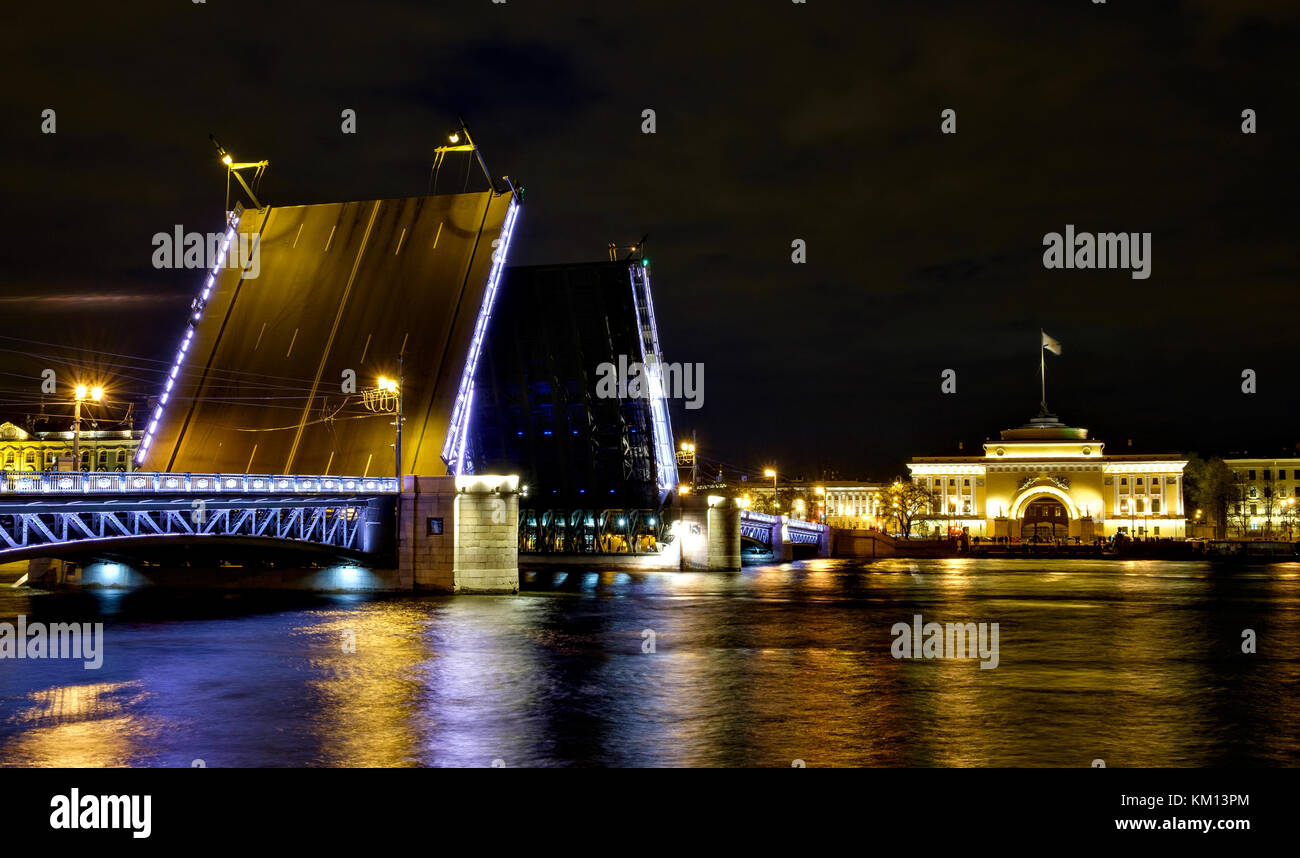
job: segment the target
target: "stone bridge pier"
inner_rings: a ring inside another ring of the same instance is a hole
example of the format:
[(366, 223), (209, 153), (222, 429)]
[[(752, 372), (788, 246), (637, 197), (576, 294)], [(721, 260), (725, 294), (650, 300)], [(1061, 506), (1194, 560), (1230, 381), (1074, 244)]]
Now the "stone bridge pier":
[(735, 571), (741, 568), (741, 529), (740, 522), (742, 509), (736, 499), (713, 496), (682, 495), (678, 538), (681, 542), (681, 569), (687, 570)]
[(405, 475), (400, 503), (397, 541), (398, 577), (404, 588), (456, 593), (516, 593), (519, 587), (518, 556), (519, 480), (518, 476), (478, 475), (431, 477)]

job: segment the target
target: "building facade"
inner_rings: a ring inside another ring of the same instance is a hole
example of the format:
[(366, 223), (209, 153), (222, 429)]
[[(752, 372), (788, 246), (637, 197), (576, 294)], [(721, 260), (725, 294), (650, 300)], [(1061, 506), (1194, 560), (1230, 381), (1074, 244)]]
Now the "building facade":
[(1137, 455), (1107, 455), (1103, 442), (1089, 438), (1087, 429), (1067, 426), (1049, 414), (1041, 414), (1022, 427), (1001, 431), (1000, 441), (984, 443), (984, 455), (967, 457), (915, 458), (908, 465), (913, 481), (935, 493), (937, 507), (927, 517), (928, 531), (954, 534), (964, 531), (973, 537), (1034, 541), (1078, 540), (1085, 543), (1122, 534), (1146, 538), (1186, 538), (1186, 520), (1183, 498), (1183, 470), (1188, 462), (1177, 454)]
[(1236, 496), (1228, 507), (1228, 536), (1281, 537), (1291, 538), (1300, 533), (1300, 523), (1296, 519), (1300, 505), (1300, 458), (1294, 457), (1277, 458), (1235, 458), (1223, 460), (1236, 476)]
[[(73, 431), (28, 431), (8, 422), (0, 423), (0, 471), (9, 472), (58, 470), (60, 457), (70, 462), (73, 454)], [(141, 433), (137, 430), (84, 430), (80, 432), (79, 452), (81, 461), (79, 471), (134, 471), (134, 456), (140, 442)]]
[(818, 485), (824, 492), (825, 523), (835, 528), (858, 529), (869, 529), (881, 526), (881, 497), (882, 485), (857, 481), (828, 481)]

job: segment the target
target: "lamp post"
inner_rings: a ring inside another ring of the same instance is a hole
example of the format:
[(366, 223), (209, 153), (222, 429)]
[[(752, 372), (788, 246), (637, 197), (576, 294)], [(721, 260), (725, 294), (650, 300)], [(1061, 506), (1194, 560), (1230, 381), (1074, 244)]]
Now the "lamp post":
[(80, 471), (80, 444), (81, 408), (82, 402), (88, 398), (97, 403), (102, 400), (104, 394), (103, 387), (95, 386), (88, 389), (86, 385), (80, 384), (75, 387), (74, 394), (73, 452), (74, 468)]
[(693, 440), (690, 442), (683, 441), (680, 445), (680, 451), (677, 456), (677, 461), (680, 466), (684, 467), (689, 465), (691, 472), (691, 479), (690, 484), (693, 488), (696, 484), (697, 480), (696, 463), (696, 446)]
[(378, 380), (377, 385), (380, 395), (387, 394), (395, 394), (396, 401), (395, 438), (395, 466), (399, 492), (401, 488), (402, 475), (401, 454), (402, 400), (401, 385), (400, 381), (401, 373), (400, 366), (402, 361), (399, 356), (399, 380), (394, 380), (381, 376)]
[(764, 476), (772, 478), (774, 494), (773, 497), (773, 514), (779, 514), (779, 505), (777, 483), (777, 473), (775, 469), (770, 468), (764, 470)]

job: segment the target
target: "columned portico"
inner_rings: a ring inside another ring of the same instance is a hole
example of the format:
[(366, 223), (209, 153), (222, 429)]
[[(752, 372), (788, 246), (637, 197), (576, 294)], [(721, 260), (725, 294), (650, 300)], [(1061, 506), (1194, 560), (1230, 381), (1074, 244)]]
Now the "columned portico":
[(1107, 455), (1104, 442), (1089, 438), (1087, 429), (1067, 426), (1050, 414), (1043, 413), (1021, 427), (1000, 432), (1000, 441), (984, 443), (984, 456), (916, 458), (908, 464), (913, 481), (934, 493), (941, 507), (930, 514), (929, 521), (963, 529), (971, 536), (1017, 539), (1076, 539), (1082, 542), (1122, 534), (1150, 538), (1182, 538), (1186, 536), (1181, 473), (1187, 462), (1176, 454)]

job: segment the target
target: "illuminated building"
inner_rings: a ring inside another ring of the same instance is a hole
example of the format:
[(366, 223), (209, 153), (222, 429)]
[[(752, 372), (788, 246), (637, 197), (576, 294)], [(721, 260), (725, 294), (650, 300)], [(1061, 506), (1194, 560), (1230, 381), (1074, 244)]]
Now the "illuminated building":
[(826, 523), (833, 527), (852, 529), (867, 529), (877, 526), (881, 508), (880, 493), (883, 485), (859, 481), (829, 481), (820, 484), (825, 490)]
[(1300, 500), (1300, 458), (1294, 457), (1276, 458), (1233, 458), (1224, 460), (1236, 477), (1235, 496), (1228, 506), (1228, 536), (1258, 536), (1293, 535), (1298, 531), (1296, 518)]
[[(0, 423), (0, 471), (57, 471), (59, 458), (66, 457), (70, 460), (73, 454), (73, 431), (27, 431), (9, 422)], [(80, 471), (134, 471), (134, 455), (140, 443), (142, 433), (137, 430), (82, 430), (80, 434)]]
[(1067, 426), (1050, 414), (1042, 413), (1022, 427), (1001, 431), (1000, 441), (985, 442), (983, 456), (914, 459), (908, 464), (913, 482), (935, 492), (938, 506), (926, 517), (931, 529), (968, 532), (972, 537), (1052, 540), (1069, 538), (1087, 542), (1121, 533), (1150, 538), (1184, 538), (1186, 534), (1182, 471), (1188, 462), (1177, 454), (1108, 455), (1103, 442), (1088, 438), (1087, 429)]

